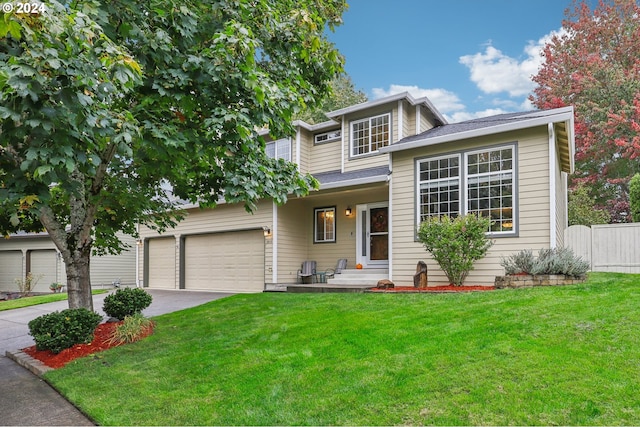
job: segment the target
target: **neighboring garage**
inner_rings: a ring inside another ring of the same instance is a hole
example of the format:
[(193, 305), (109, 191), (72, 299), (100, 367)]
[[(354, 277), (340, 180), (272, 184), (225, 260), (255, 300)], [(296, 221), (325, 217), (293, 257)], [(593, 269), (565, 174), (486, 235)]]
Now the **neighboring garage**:
[(63, 263), (58, 258), (57, 251), (53, 250), (46, 250), (31, 250), (27, 251), (26, 262), (26, 268), (27, 272), (31, 272), (33, 277), (38, 280), (36, 285), (33, 290), (37, 292), (48, 292), (50, 284), (58, 281), (66, 285), (66, 275), (64, 271)]
[(174, 237), (167, 238), (155, 238), (146, 240), (145, 257), (145, 265), (148, 269), (145, 272), (145, 286), (158, 289), (176, 289), (176, 241)]
[(249, 230), (206, 234), (190, 235), (183, 237), (184, 271), (184, 288), (194, 290), (205, 290), (239, 292), (263, 292), (265, 280), (265, 245), (264, 234), (262, 230)]
[(0, 290), (11, 291), (18, 291), (18, 287), (15, 280), (23, 277), (23, 260), (22, 251), (18, 250), (10, 250), (8, 251), (0, 251)]

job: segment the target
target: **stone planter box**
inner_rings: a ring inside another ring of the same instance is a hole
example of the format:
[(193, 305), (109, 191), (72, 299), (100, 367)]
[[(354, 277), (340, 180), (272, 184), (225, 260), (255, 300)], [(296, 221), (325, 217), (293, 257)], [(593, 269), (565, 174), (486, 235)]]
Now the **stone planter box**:
[(512, 288), (517, 288), (539, 286), (551, 286), (577, 284), (585, 282), (587, 276), (582, 276), (578, 277), (561, 275), (509, 275), (505, 276), (496, 276), (495, 281), (495, 289)]

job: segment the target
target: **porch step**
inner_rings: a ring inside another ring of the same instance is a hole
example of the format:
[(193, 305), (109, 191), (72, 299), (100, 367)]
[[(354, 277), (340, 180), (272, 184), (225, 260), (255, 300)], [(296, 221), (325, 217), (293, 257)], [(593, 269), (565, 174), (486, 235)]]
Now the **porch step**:
[(345, 286), (364, 286), (366, 285), (372, 287), (376, 286), (379, 280), (388, 279), (388, 269), (344, 269), (341, 274), (336, 274), (335, 277), (327, 280), (327, 285), (338, 286), (336, 285)]

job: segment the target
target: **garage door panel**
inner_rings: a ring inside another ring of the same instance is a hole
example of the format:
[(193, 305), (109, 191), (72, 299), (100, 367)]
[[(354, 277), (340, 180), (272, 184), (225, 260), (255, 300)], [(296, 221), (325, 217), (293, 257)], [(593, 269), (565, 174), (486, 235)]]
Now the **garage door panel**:
[(18, 288), (14, 280), (23, 276), (22, 269), (22, 262), (23, 260), (21, 251), (2, 251), (0, 254), (0, 291), (16, 292)]
[(58, 258), (56, 250), (34, 250), (28, 252), (30, 268), (29, 269), (33, 276), (38, 280), (33, 290), (36, 292), (48, 292), (50, 284), (58, 281)]
[(171, 238), (149, 239), (147, 250), (149, 253), (148, 258), (149, 262), (148, 269), (148, 274), (149, 278), (148, 283), (149, 288), (170, 289), (174, 289), (176, 281), (175, 278), (176, 273), (175, 252), (175, 238)]
[(264, 288), (264, 240), (263, 231), (247, 231), (187, 236), (184, 241), (185, 247), (185, 288), (196, 290), (208, 290), (242, 292), (261, 292)]

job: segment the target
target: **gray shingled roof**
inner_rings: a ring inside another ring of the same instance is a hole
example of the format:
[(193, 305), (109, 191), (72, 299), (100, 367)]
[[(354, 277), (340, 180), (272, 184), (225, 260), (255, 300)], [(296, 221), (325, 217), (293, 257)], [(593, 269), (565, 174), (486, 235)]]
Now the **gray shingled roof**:
[(538, 110), (534, 111), (509, 113), (480, 118), (456, 123), (447, 124), (433, 128), (419, 134), (404, 138), (393, 145), (399, 144), (456, 134), (486, 128), (503, 125), (520, 121), (528, 120), (537, 117), (543, 117), (549, 115), (549, 111)]
[(338, 170), (334, 171), (319, 173), (312, 175), (320, 182), (321, 187), (332, 186), (348, 185), (357, 181), (367, 180), (372, 182), (386, 180), (387, 175), (390, 173), (388, 166), (383, 166), (348, 172), (343, 173)]

